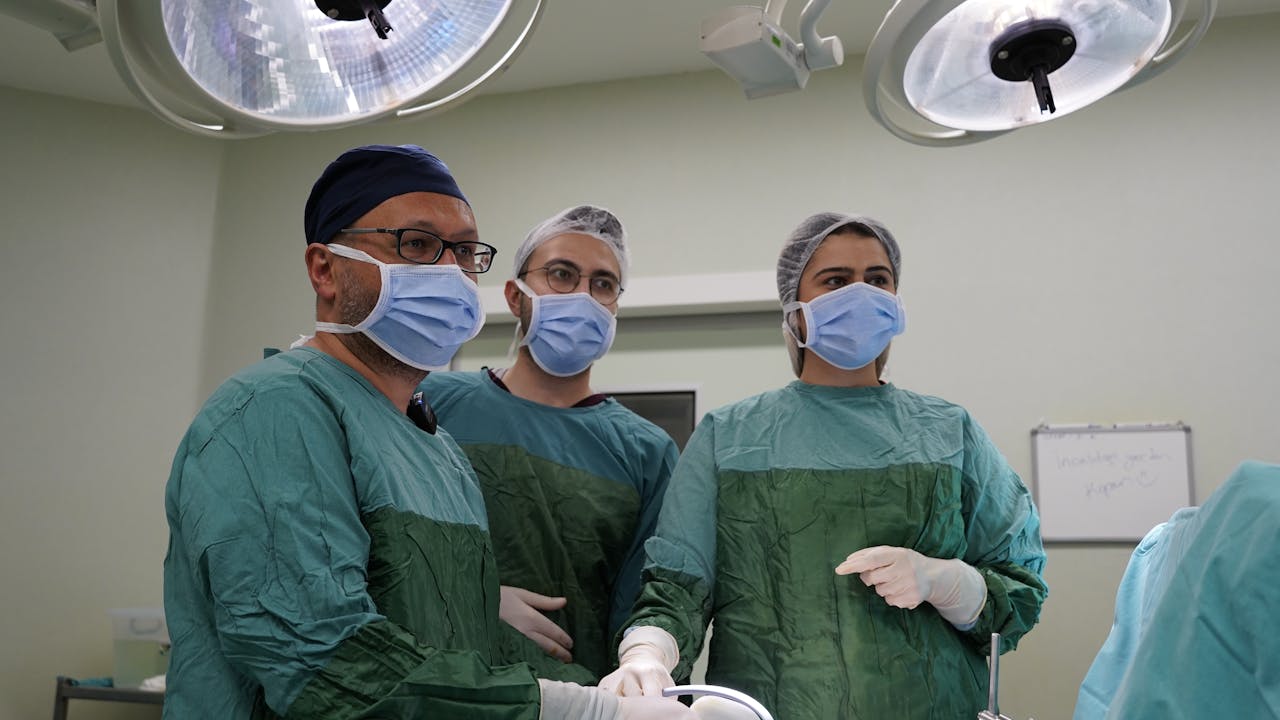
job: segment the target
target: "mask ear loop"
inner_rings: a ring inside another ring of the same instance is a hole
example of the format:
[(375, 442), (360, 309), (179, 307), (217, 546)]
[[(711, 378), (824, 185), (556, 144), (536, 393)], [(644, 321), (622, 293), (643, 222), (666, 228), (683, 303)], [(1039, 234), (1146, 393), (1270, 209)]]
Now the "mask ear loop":
[[(507, 360), (509, 364), (514, 361), (518, 348), (522, 345), (527, 344), (527, 337), (523, 331), (522, 319), (517, 316), (513, 337), (508, 349)], [(530, 325), (536, 325), (534, 315), (537, 309), (537, 303), (533, 300), (537, 297), (528, 286), (521, 279), (516, 278), (514, 282), (531, 304), (530, 315)]]
[(784, 315), (783, 328), (795, 341), (799, 348), (808, 348), (808, 343), (800, 338), (797, 329), (798, 323), (793, 320), (795, 311), (800, 311), (803, 315), (805, 322), (806, 334), (812, 334), (814, 326), (813, 315), (808, 302), (795, 301), (784, 307)]
[(355, 326), (341, 323), (316, 322), (316, 330), (336, 334), (349, 334), (362, 333), (385, 315), (391, 303), (390, 290), (390, 266), (362, 251), (338, 244), (326, 244), (325, 249), (334, 255), (374, 265), (379, 269), (380, 284), (378, 298), (367, 316)]

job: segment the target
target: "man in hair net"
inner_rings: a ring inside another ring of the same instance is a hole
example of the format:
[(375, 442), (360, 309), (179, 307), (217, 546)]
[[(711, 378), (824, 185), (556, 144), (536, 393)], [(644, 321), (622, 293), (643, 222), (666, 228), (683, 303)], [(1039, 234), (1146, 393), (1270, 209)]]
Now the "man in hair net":
[(626, 696), (651, 695), (689, 673), (710, 621), (714, 620), (706, 681), (753, 695), (778, 718), (971, 718), (986, 705), (986, 661), (992, 631), (1001, 633), (1007, 651), (1035, 624), (1047, 592), (1041, 574), (1044, 563), (1038, 516), (1027, 489), (977, 423), (962, 407), (881, 381), (890, 340), (905, 329), (899, 244), (884, 225), (868, 217), (825, 212), (805, 219), (783, 245), (776, 271), (784, 334), (798, 381), (710, 412), (699, 424), (678, 462), (654, 537), (646, 544), (645, 584), (618, 649), (621, 667), (600, 685)]
[(1280, 718), (1280, 630), (1275, 611), (1280, 605), (1280, 565), (1275, 558), (1280, 545), (1280, 465), (1247, 460), (1198, 508), (1184, 508), (1149, 533), (1134, 552), (1117, 593), (1115, 625), (1081, 685), (1074, 717), (1078, 720), (1190, 720), (1202, 718)]
[(525, 660), (540, 668), (535, 655), (547, 654), (586, 667), (596, 680), (614, 668), (612, 637), (630, 610), (638, 592), (644, 541), (652, 534), (666, 485), (679, 452), (666, 432), (591, 387), (591, 365), (606, 354), (614, 338), (618, 302), (629, 266), (626, 233), (616, 215), (601, 207), (582, 205), (565, 209), (534, 227), (517, 250), (504, 296), (517, 321), (518, 354), (510, 368), (431, 374), (421, 387), (444, 426), (467, 453), (479, 477), (487, 507), (502, 588), (501, 618), (532, 640), (503, 646), (501, 661)]
[(447, 364), (459, 346), (477, 333), (483, 321), (474, 275), (488, 270), (495, 250), (480, 241), (470, 207), (444, 163), (417, 146), (365, 146), (346, 152), (325, 169), (306, 202), (304, 260), (316, 297), (316, 335), (303, 344), (242, 370), (216, 390), (196, 417), (178, 449), (165, 495), (171, 541), (165, 563), (165, 608), (173, 644), (164, 714), (182, 720), (246, 718), (559, 718), (618, 719), (680, 717), (686, 708), (669, 699), (634, 706), (580, 685), (537, 679), (529, 665), (496, 663), (499, 595), (497, 571), (479, 486), (465, 457), (414, 393), (427, 371)]

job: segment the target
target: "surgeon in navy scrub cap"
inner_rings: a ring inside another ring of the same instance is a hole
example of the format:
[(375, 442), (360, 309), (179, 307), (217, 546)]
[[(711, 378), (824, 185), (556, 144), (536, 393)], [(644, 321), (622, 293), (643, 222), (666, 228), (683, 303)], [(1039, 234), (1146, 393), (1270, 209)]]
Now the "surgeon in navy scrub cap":
[(172, 644), (164, 716), (182, 720), (260, 718), (459, 718), (633, 720), (688, 718), (690, 710), (670, 699), (618, 699), (590, 687), (538, 677), (528, 664), (494, 666), (492, 653), (499, 636), (499, 582), (480, 489), (467, 459), (414, 393), (429, 370), (447, 365), (459, 346), (479, 332), (483, 318), (474, 277), (488, 269), (496, 250), (480, 240), (471, 208), (444, 162), (418, 146), (371, 146), (352, 149), (327, 166), (311, 191), (304, 214), (306, 271), (316, 295), (316, 334), (306, 342), (242, 370), (216, 389), (195, 418), (178, 449), (165, 494), (170, 540), (164, 568), (166, 612)]

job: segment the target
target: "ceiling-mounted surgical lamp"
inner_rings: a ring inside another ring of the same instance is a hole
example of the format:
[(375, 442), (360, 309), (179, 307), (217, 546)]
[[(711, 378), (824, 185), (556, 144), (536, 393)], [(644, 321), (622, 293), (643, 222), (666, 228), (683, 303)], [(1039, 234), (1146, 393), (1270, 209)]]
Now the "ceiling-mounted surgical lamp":
[[(1133, 86), (1163, 72), (1187, 54), (1204, 37), (1218, 0), (1199, 0), (1203, 11), (1194, 26), (1179, 38), (1173, 38), (1189, 0), (896, 0), (881, 24), (865, 57), (862, 91), (869, 113), (897, 137), (922, 145), (954, 145), (981, 141), (1023, 126), (1044, 122), (1087, 106), (1114, 91)], [(780, 26), (785, 0), (769, 0), (765, 6), (730, 6), (702, 22), (700, 49), (743, 87), (749, 99), (804, 88), (812, 71), (840, 65), (844, 55), (838, 37), (819, 37), (815, 24), (831, 0), (809, 0), (800, 17), (803, 43), (795, 43)]]
[(99, 19), (108, 51), (126, 84), (155, 112), (182, 129), (220, 137), (242, 137), (282, 130), (322, 130), (359, 124), (382, 118), (424, 114), (456, 105), (507, 67), (524, 46), (541, 16), (544, 0), (160, 0), (98, 0)]
[(1202, 14), (1193, 28), (1176, 40), (1172, 39), (1188, 0), (896, 0), (873, 39), (863, 67), (863, 95), (869, 111), (880, 124), (900, 138), (922, 145), (954, 145), (981, 141), (1019, 127), (1044, 122), (1085, 107), (1116, 90), (1134, 86), (1169, 68), (1201, 40), (1216, 9), (1216, 0), (1202, 0)]
[(95, 19), (91, 0), (19, 0), (5, 11), (53, 31), (68, 49), (95, 41), (99, 31), (114, 65), (127, 86), (154, 112), (181, 129), (211, 136), (233, 138), (291, 130), (323, 130), (359, 124), (383, 118), (422, 115), (456, 106), (509, 66), (527, 42), (543, 12), (546, 0), (97, 0)]

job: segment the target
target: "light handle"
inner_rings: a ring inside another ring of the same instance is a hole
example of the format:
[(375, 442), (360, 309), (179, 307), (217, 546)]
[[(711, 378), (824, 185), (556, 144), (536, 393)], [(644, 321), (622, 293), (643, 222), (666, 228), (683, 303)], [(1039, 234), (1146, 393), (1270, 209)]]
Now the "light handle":
[(755, 713), (760, 720), (773, 720), (772, 716), (766, 708), (752, 697), (739, 691), (726, 687), (710, 685), (686, 685), (684, 686), (675, 686), (663, 689), (662, 693), (664, 697), (710, 695), (734, 701), (746, 707)]

